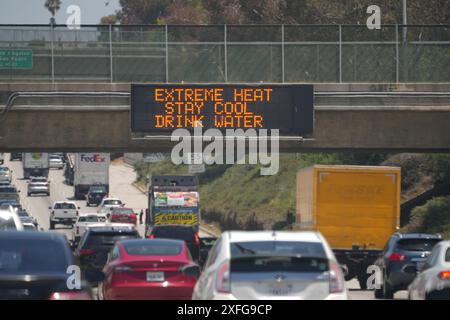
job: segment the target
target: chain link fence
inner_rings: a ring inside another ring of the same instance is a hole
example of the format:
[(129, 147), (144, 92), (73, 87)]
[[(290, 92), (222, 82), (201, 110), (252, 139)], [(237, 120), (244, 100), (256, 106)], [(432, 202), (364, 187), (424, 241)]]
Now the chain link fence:
[(388, 83), (403, 82), (450, 82), (450, 25), (422, 26), (387, 25), (378, 30), (371, 30), (361, 25), (150, 25), (143, 26), (85, 25), (74, 31), (62, 25), (51, 26), (45, 25), (0, 25), (0, 81), (34, 81), (149, 82), (287, 82), (319, 83), (360, 82)]

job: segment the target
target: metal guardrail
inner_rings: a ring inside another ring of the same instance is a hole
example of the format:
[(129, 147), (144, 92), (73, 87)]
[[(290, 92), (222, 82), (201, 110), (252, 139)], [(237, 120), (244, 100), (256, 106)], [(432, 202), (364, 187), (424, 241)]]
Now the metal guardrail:
[(22, 69), (2, 66), (0, 53), (0, 81), (52, 81), (145, 82), (279, 82), (283, 83), (296, 82), (310, 83), (369, 82), (385, 83), (406, 82), (450, 82), (450, 25), (383, 25), (380, 30), (370, 30), (364, 25), (122, 25), (83, 25), (73, 31), (62, 25), (0, 25), (0, 51), (32, 49), (32, 68)]

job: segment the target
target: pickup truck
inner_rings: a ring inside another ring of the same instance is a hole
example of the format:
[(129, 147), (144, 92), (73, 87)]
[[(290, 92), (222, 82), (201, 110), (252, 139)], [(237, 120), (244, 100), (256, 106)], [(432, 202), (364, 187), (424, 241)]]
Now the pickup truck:
[(72, 240), (74, 244), (77, 244), (83, 235), (86, 230), (87, 230), (88, 226), (93, 224), (98, 223), (106, 222), (107, 219), (106, 215), (102, 214), (96, 214), (88, 213), (86, 214), (81, 214), (79, 215), (77, 220), (74, 225), (74, 227), (72, 230)]
[(58, 201), (53, 204), (53, 206), (49, 207), (50, 213), (50, 221), (49, 219), (50, 230), (55, 229), (55, 225), (58, 224), (71, 225), (71, 226), (75, 223), (78, 218), (80, 206), (78, 208), (75, 202), (63, 201)]

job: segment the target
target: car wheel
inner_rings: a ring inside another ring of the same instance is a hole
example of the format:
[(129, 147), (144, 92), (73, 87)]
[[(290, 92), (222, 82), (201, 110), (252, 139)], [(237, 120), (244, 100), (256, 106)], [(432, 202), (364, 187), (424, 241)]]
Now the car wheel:
[(384, 277), (383, 284), (383, 295), (385, 299), (393, 299), (394, 295), (394, 291), (392, 287), (387, 283), (386, 278), (387, 277)]
[(357, 277), (361, 290), (367, 290), (367, 279), (368, 279), (367, 275), (363, 274), (364, 275), (360, 275)]

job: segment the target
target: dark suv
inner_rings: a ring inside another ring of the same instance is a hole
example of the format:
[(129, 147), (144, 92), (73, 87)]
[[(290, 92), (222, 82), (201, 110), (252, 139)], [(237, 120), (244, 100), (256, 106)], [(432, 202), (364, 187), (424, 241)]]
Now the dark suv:
[(198, 262), (200, 255), (200, 240), (198, 234), (193, 227), (185, 225), (157, 225), (152, 228), (150, 235), (150, 239), (158, 238), (175, 239), (180, 240), (184, 240), (191, 254), (193, 260)]
[(74, 254), (78, 260), (81, 270), (87, 280), (93, 283), (92, 279), (96, 277), (98, 272), (102, 270), (107, 260), (109, 252), (118, 240), (135, 239), (140, 237), (138, 231), (131, 227), (126, 227), (106, 226), (104, 227), (96, 227), (90, 228), (84, 233)]
[(107, 191), (106, 187), (102, 186), (91, 186), (88, 191), (86, 195), (86, 206), (90, 206), (93, 204), (98, 206), (101, 202), (103, 198), (107, 195)]
[(424, 264), (433, 248), (436, 244), (442, 240), (441, 236), (437, 234), (403, 234), (397, 233), (392, 235), (382, 252), (375, 263), (381, 272), (381, 284), (375, 291), (375, 298), (381, 298), (392, 299), (396, 291), (402, 290), (406, 290), (409, 284), (413, 281), (415, 274), (407, 271), (407, 268), (414, 267), (418, 269)]

